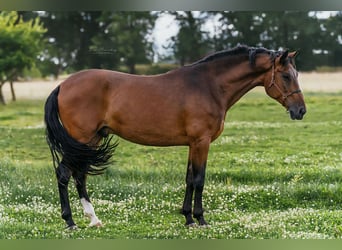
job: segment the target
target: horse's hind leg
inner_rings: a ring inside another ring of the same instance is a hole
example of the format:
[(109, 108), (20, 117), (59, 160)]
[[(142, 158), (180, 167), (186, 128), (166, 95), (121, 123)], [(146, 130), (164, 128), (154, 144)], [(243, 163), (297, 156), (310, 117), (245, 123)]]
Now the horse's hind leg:
[(73, 175), (80, 200), (84, 210), (84, 214), (90, 219), (90, 223), (89, 225), (90, 227), (94, 226), (98, 227), (102, 226), (102, 222), (98, 219), (95, 213), (93, 206), (90, 201), (86, 188), (86, 174), (83, 174), (79, 173), (77, 174), (73, 174)]
[(68, 191), (68, 184), (71, 176), (71, 172), (65, 165), (62, 161), (56, 169), (56, 175), (58, 183), (58, 186), (60, 201), (62, 212), (62, 217), (65, 221), (68, 229), (75, 229), (77, 228), (72, 218), (72, 214), (70, 206)]
[(187, 168), (186, 179), (186, 190), (183, 204), (182, 213), (185, 217), (186, 218), (186, 222), (185, 225), (187, 226), (191, 226), (195, 225), (195, 223), (192, 217), (192, 201), (194, 189), (193, 182), (193, 174), (191, 161), (190, 156), (191, 158), (191, 152), (189, 152), (189, 159)]

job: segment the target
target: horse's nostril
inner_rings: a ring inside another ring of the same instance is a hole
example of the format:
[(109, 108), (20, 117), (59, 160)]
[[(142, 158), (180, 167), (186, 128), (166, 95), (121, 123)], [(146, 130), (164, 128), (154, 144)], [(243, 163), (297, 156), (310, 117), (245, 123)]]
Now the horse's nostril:
[(301, 107), (299, 111), (300, 114), (303, 115), (306, 113), (306, 109), (303, 107)]

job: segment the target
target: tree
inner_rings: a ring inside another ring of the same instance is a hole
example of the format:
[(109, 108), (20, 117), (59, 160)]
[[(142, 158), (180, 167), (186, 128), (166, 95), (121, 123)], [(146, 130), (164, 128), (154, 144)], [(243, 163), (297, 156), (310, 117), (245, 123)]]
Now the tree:
[(335, 67), (341, 67), (342, 65), (342, 15), (342, 11), (341, 11), (332, 16), (331, 16), (325, 21), (323, 29), (325, 30), (325, 34), (324, 38), (326, 39), (325, 42), (326, 46), (325, 48), (328, 52), (328, 60), (329, 64)]
[(15, 94), (13, 86), (13, 82), (22, 74), (25, 68), (29, 68), (34, 64), (41, 47), (42, 40), (42, 36), (45, 30), (41, 24), (39, 18), (37, 18), (27, 21), (23, 21), (22, 17), (15, 12), (1, 12), (0, 15), (0, 103), (5, 105), (5, 100), (2, 92), (2, 88), (5, 83), (9, 82), (11, 86), (12, 98), (15, 101)]
[(171, 38), (171, 43), (170, 47), (173, 49), (175, 58), (179, 61), (180, 65), (191, 62), (197, 60), (207, 54), (210, 48), (207, 32), (202, 30), (202, 25), (205, 23), (207, 16), (206, 12), (200, 12), (197, 18), (192, 11), (184, 11), (180, 12), (172, 12), (178, 22), (180, 27), (179, 31), (177, 35)]
[(221, 37), (221, 41), (220, 46), (225, 49), (234, 47), (238, 44), (244, 44), (254, 46), (262, 46), (262, 40), (261, 36), (265, 29), (264, 22), (265, 14), (261, 12), (255, 11), (247, 11), (249, 12), (241, 11), (235, 12), (220, 12), (220, 20), (222, 24)]
[(96, 53), (90, 49), (93, 37), (103, 32), (102, 24), (99, 20), (102, 13), (101, 11), (80, 11), (62, 12), (59, 11), (55, 12), (43, 12), (39, 14), (41, 18), (48, 30), (45, 34), (45, 37), (48, 42), (40, 57), (41, 61), (39, 67), (43, 75), (53, 74), (57, 78), (64, 71), (70, 72), (87, 68), (98, 68), (102, 66), (101, 60)]
[(276, 50), (283, 49), (300, 50), (300, 55), (297, 60), (297, 64), (300, 65), (300, 70), (314, 70), (318, 63), (318, 56), (317, 51), (324, 51), (326, 35), (322, 26), (323, 20), (319, 19), (310, 12), (296, 11), (292, 11), (244, 12), (238, 11), (236, 12), (227, 12), (219, 13), (223, 24), (221, 42), (226, 48), (230, 48), (239, 44), (246, 44), (252, 46), (261, 46)]
[(135, 73), (135, 65), (138, 63), (147, 63), (152, 61), (153, 55), (152, 41), (149, 40), (149, 36), (151, 35), (157, 16), (149, 12), (144, 12), (104, 12), (99, 20), (103, 29), (103, 32), (98, 34), (97, 36), (93, 38), (93, 45), (91, 49), (99, 54), (111, 56), (113, 61), (119, 60), (127, 66), (130, 73)]
[(322, 31), (320, 27), (320, 20), (313, 15), (309, 15), (309, 12), (289, 11), (283, 11), (281, 12), (269, 12), (265, 13), (264, 24), (265, 30), (262, 37), (264, 46), (276, 49), (282, 48), (283, 49), (299, 50), (300, 54), (297, 59), (296, 62), (301, 70), (311, 70), (315, 69), (317, 62), (314, 58), (318, 56), (313, 52), (322, 49)]
[(86, 68), (102, 68), (107, 67), (111, 64), (111, 60), (106, 61), (106, 60), (101, 53), (96, 53), (90, 49), (93, 44), (93, 38), (99, 35), (104, 33), (104, 28), (110, 20), (106, 19), (100, 20), (103, 12), (97, 11), (86, 11), (84, 12), (79, 12), (80, 18), (78, 18), (79, 22), (78, 25), (79, 29), (79, 33), (75, 39), (77, 42), (77, 49), (75, 53), (75, 57), (71, 65), (75, 70), (80, 70)]

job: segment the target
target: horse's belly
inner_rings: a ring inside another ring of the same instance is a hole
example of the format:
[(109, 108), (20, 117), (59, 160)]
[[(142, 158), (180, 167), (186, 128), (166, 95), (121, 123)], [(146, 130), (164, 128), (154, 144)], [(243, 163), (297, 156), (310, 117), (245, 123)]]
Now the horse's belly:
[(143, 145), (156, 146), (169, 146), (188, 145), (189, 143), (188, 137), (186, 135), (178, 133), (173, 133), (175, 132), (170, 130), (162, 132), (158, 129), (149, 128), (149, 129), (144, 128), (144, 129), (136, 127), (137, 128), (126, 128), (123, 126), (118, 126), (113, 129), (113, 133), (131, 142)]
[(118, 134), (118, 136), (122, 137), (122, 138), (131, 142), (143, 145), (152, 146), (175, 146), (188, 145), (188, 138), (184, 136), (185, 137), (176, 137), (160, 136), (152, 135), (134, 134), (130, 134), (124, 133), (126, 134)]

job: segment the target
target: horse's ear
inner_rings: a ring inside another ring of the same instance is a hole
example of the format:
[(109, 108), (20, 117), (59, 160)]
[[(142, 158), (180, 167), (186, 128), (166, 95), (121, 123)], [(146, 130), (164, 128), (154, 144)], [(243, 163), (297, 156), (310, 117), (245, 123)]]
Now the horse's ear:
[(279, 64), (286, 65), (288, 62), (287, 57), (288, 59), (289, 51), (287, 50), (285, 50), (282, 54), (279, 61), (281, 63)]
[(290, 52), (288, 55), (289, 58), (295, 58), (298, 54), (300, 52), (297, 51), (293, 51), (295, 52)]
[(298, 51), (293, 51), (295, 52), (290, 52), (288, 56), (290, 62), (296, 69), (295, 59), (298, 54)]

